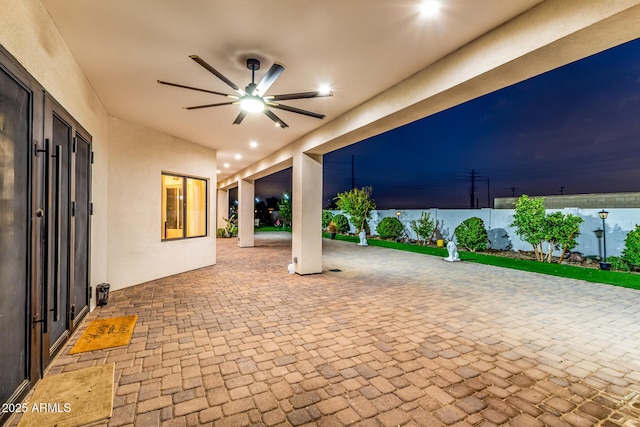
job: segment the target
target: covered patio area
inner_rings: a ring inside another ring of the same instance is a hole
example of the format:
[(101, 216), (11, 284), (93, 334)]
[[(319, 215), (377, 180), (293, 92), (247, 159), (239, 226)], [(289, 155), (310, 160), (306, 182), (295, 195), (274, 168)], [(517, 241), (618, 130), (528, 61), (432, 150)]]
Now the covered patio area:
[[(474, 264), (448, 263), (438, 258), (323, 239), (323, 274), (301, 276), (286, 274), (292, 248), (289, 233), (257, 233), (253, 248), (239, 248), (235, 239), (220, 239), (217, 265), (112, 292), (109, 304), (92, 312), (51, 367), (47, 375), (113, 362), (117, 365), (113, 418), (95, 425), (124, 426), (360, 425), (383, 426), (411, 425), (616, 426), (637, 426), (640, 418), (640, 295), (637, 291)], [(67, 353), (91, 319), (134, 314), (140, 316), (130, 346), (73, 355)]]

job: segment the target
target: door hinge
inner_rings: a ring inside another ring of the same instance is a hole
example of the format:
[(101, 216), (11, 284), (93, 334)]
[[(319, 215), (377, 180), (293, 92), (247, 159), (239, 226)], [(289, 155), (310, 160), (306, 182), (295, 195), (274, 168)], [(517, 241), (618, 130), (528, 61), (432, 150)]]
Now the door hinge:
[(77, 139), (75, 136), (72, 141), (72, 151), (74, 154), (77, 150)]
[(89, 298), (91, 301), (93, 293), (92, 290), (92, 286), (89, 286)]
[(71, 215), (72, 217), (75, 216), (76, 212), (76, 202), (74, 201), (72, 201), (71, 208)]
[(90, 157), (90, 163), (93, 164), (94, 164), (94, 153), (92, 150)]
[(72, 320), (75, 319), (75, 304), (71, 306), (71, 318)]
[(93, 203), (92, 201), (89, 205), (89, 215), (93, 215), (94, 207)]

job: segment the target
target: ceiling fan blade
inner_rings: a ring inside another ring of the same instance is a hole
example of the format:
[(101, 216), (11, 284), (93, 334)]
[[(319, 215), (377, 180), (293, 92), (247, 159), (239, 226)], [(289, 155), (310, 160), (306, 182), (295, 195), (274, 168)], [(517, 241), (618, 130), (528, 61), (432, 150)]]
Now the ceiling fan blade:
[(229, 102), (219, 103), (202, 105), (189, 107), (184, 107), (184, 109), (188, 110), (192, 110), (206, 108), (219, 106), (230, 105), (237, 103), (237, 101), (231, 101)]
[(237, 98), (239, 98), (236, 96), (227, 94), (215, 91), (204, 89), (174, 83), (158, 80), (156, 81), (160, 84), (177, 87), (187, 89), (209, 93), (228, 97)]
[(324, 119), (326, 116), (323, 114), (313, 112), (286, 105), (273, 103), (266, 103), (269, 107), (287, 111), (296, 113), (316, 118), (320, 119)]
[(286, 68), (283, 65), (278, 63), (274, 63), (261, 80), (258, 84), (253, 94), (254, 96), (256, 93), (260, 94), (264, 94)]
[(263, 113), (277, 124), (279, 127), (284, 128), (289, 127), (286, 123), (282, 121), (279, 117), (269, 110), (264, 108)]
[(216, 70), (201, 58), (197, 55), (190, 55), (189, 57), (192, 59), (208, 71), (213, 74), (237, 92), (244, 95), (246, 93), (242, 89), (219, 72)]
[(241, 111), (233, 123), (234, 124), (240, 124), (246, 116), (248, 113), (247, 111), (243, 110), (241, 110)]
[(333, 96), (333, 92), (328, 92), (312, 91), (314, 92), (309, 92), (295, 93), (275, 95), (268, 96), (262, 97), (267, 101), (276, 101), (287, 100), (300, 99), (322, 97), (326, 97)]

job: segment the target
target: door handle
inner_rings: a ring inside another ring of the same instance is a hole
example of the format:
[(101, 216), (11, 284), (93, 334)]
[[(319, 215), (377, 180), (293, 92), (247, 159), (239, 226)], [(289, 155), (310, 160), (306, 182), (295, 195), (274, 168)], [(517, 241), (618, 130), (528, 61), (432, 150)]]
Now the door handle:
[(61, 240), (62, 216), (60, 211), (62, 203), (62, 145), (55, 145), (55, 169), (54, 178), (55, 192), (54, 205), (55, 225), (54, 242), (55, 246), (54, 253), (55, 262), (54, 271), (53, 308), (51, 310), (53, 313), (53, 321), (60, 321), (60, 309), (61, 267)]
[[(50, 240), (49, 229), (51, 214), (39, 209), (36, 213), (36, 217), (41, 210), (43, 220), (41, 226), (41, 253), (42, 267), (41, 271), (42, 275), (42, 283), (41, 312), (44, 314), (41, 320), (43, 324), (42, 333), (49, 333), (49, 316), (48, 312), (49, 298), (49, 269), (50, 257), (49, 244)], [(44, 193), (44, 204), (49, 210), (50, 196), (50, 162), (49, 158), (50, 154), (50, 140), (45, 138), (44, 151), (44, 177), (43, 181)], [(39, 323), (34, 316), (34, 323)]]

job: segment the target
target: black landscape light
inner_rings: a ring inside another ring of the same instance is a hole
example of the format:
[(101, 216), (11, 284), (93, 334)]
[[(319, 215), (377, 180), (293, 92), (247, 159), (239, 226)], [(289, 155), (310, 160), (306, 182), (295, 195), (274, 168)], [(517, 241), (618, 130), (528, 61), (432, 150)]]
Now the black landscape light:
[(109, 293), (110, 285), (106, 283), (102, 283), (96, 286), (97, 302), (97, 306), (101, 307), (107, 305), (109, 298)]
[(606, 230), (605, 221), (608, 216), (608, 212), (603, 209), (601, 210), (603, 211), (598, 212), (599, 217), (602, 219), (603, 241), (603, 254), (604, 252), (603, 262), (600, 262), (600, 268), (603, 270), (609, 270), (611, 264), (606, 262), (607, 261), (606, 246)]
[(603, 229), (595, 229), (594, 232), (598, 241), (598, 251), (599, 249), (598, 255), (598, 259), (601, 260), (602, 260), (602, 243)]

